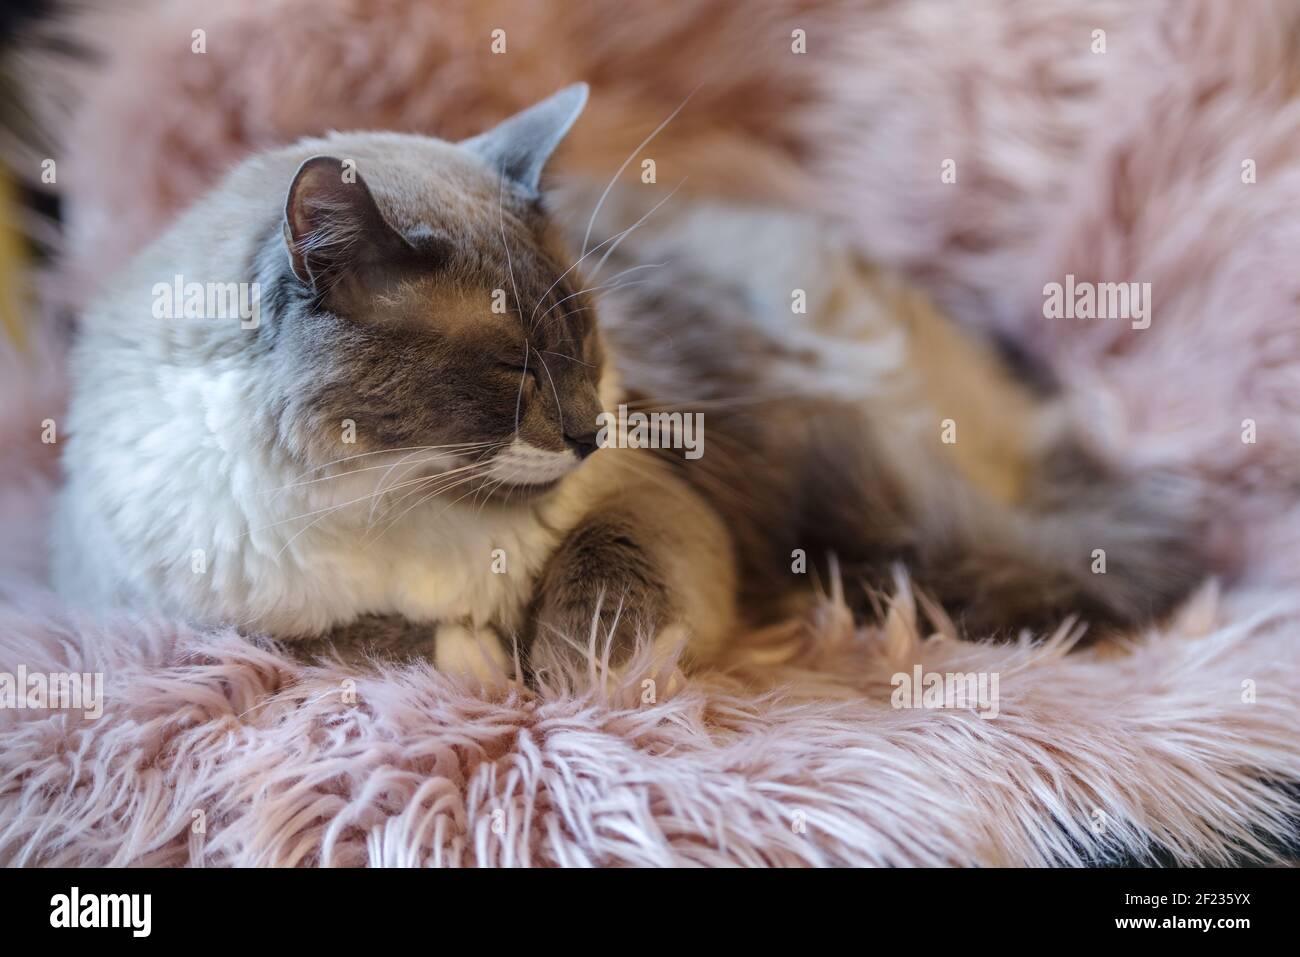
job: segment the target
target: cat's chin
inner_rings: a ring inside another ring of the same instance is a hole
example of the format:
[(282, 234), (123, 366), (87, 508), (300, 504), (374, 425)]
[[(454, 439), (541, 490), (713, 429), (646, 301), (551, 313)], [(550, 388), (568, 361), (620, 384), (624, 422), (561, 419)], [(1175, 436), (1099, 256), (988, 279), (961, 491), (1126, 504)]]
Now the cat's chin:
[(490, 477), (484, 477), (465, 484), (438, 497), (453, 503), (467, 504), (476, 509), (495, 506), (502, 507), (514, 507), (534, 504), (557, 490), (569, 476), (565, 475), (553, 479), (534, 481), (525, 480), (506, 482)]
[(507, 483), (490, 485), (486, 496), (488, 500), (500, 504), (520, 503), (529, 502), (544, 497), (557, 489), (567, 476), (540, 482)]

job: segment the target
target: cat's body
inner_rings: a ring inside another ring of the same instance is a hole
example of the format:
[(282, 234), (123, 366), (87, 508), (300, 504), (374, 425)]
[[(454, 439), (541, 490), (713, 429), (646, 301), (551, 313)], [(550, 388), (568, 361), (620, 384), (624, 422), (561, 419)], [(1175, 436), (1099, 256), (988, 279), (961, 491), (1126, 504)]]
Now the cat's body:
[[(614, 191), (582, 257), (586, 220), (602, 189), (556, 196), (576, 251), (557, 241), (536, 197), (541, 165), (582, 105), (569, 90), (465, 145), (400, 134), (336, 134), (250, 159), (126, 269), (85, 318), (74, 356), (67, 475), (56, 518), (56, 580), (79, 603), (132, 605), (284, 639), (356, 640), (398, 621), (427, 636), (439, 665), (476, 671), (489, 658), (503, 665), (516, 636), (534, 665), (564, 649), (616, 634), (616, 661), (637, 637), (687, 640), (697, 661), (717, 652), (742, 616), (756, 624), (814, 582), (808, 567), (836, 554), (853, 577), (882, 584), (901, 561), (943, 600), (982, 624), (1040, 624), (1074, 611), (1122, 622), (1162, 610), (1193, 581), (1183, 513), (1108, 475), (1078, 498), (1052, 464), (1073, 461), (1059, 414), (1014, 382), (988, 350), (959, 333), (912, 293), (862, 267), (814, 221), (789, 212), (678, 204), (618, 241), (640, 212), (627, 193)], [(593, 449), (597, 414), (623, 401), (704, 413), (704, 454), (697, 462), (641, 449)], [(259, 320), (157, 318), (157, 287), (181, 282), (261, 284)], [(612, 290), (597, 326), (591, 287), (618, 273), (638, 284)], [(1112, 578), (1089, 573), (1093, 548), (1110, 549)], [(944, 442), (945, 419), (955, 422), (957, 442)]]
[[(826, 223), (790, 209), (738, 205), (633, 186), (615, 189), (606, 196), (589, 241), (617, 246), (596, 284), (624, 276), (602, 303), (603, 320), (627, 382), (647, 406), (704, 410), (711, 453), (681, 471), (723, 517), (737, 543), (743, 609), (755, 623), (791, 607), (789, 597), (808, 591), (817, 571), (843, 575), (856, 605), (871, 597), (856, 586), (888, 590), (903, 567), (975, 636), (1050, 629), (1070, 616), (1095, 626), (1126, 626), (1160, 615), (1199, 581), (1205, 570), (1197, 542), (1203, 519), (1195, 488), (1169, 474), (1123, 475), (1081, 440), (1062, 401), (1050, 388), (1016, 375), (992, 344), (957, 327), (917, 291), (860, 261)], [(585, 234), (603, 185), (574, 181), (558, 192), (573, 243)], [(618, 233), (636, 221), (643, 224), (622, 241)]]

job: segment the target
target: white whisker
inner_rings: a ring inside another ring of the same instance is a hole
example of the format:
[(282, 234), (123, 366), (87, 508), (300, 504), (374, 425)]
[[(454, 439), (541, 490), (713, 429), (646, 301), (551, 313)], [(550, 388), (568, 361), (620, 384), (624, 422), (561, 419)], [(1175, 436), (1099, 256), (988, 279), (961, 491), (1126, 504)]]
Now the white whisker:
[(618, 247), (626, 236), (638, 228), (652, 215), (673, 197), (687, 180), (683, 178), (673, 189), (631, 226), (621, 232), (613, 243), (598, 262), (591, 275), (592, 280), (596, 277), (609, 257)]
[(594, 208), (587, 227), (581, 250), (584, 259), (587, 251), (587, 247), (596, 217), (617, 180), (635, 156), (640, 152), (677, 116), (699, 89), (698, 84), (685, 98), (677, 108), (663, 121), (632, 151), (618, 168), (604, 190)]
[(610, 243), (615, 242), (641, 224), (652, 213), (671, 197), (671, 193), (666, 197), (636, 223), (624, 230), (608, 238), (582, 255), (564, 271), (538, 299), (530, 315), (529, 324), (531, 329), (538, 309), (552, 290), (571, 272), (588, 257)]
[[(308, 482), (297, 483), (297, 480), (316, 471), (356, 459), (370, 456), (414, 451), (457, 450), (472, 450), (490, 443), (478, 442), (480, 443), (454, 443), (438, 446), (419, 446), (374, 450), (345, 457), (315, 466), (295, 476), (293, 483), (260, 493), (261, 494), (271, 494), (301, 485), (312, 484)], [(324, 477), (329, 478), (341, 477), (353, 473), (351, 471)], [(381, 465), (372, 468), (383, 468), (387, 466)]]
[(567, 434), (565, 429), (563, 411), (563, 407), (553, 378), (549, 370), (549, 367), (539, 352), (539, 359), (550, 383), (555, 401), (561, 436)]

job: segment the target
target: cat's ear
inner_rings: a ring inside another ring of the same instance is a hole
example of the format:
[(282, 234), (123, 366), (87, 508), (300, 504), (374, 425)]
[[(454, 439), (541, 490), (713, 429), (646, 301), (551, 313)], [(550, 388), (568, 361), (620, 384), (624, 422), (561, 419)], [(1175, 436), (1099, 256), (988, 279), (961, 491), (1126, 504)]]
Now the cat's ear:
[(370, 267), (389, 262), (410, 251), (410, 244), (387, 223), (355, 165), (330, 156), (316, 156), (305, 161), (298, 169), (289, 188), (285, 206), (284, 237), (294, 273), (303, 282), (322, 292), (337, 285), (342, 278), (350, 274), (361, 276)]
[(537, 193), (542, 171), (549, 158), (583, 110), (588, 97), (587, 83), (578, 83), (565, 88), (504, 121), (489, 131), (462, 142), (462, 146), (482, 157), (489, 165), (522, 191), (531, 196)]

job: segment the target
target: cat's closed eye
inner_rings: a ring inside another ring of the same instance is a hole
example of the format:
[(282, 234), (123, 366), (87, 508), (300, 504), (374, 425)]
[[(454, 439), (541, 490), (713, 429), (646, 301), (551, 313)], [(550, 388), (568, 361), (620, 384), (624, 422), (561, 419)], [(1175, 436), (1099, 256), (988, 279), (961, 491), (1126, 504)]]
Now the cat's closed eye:
[(526, 391), (530, 394), (533, 389), (540, 386), (540, 379), (538, 365), (535, 361), (526, 366), (518, 361), (506, 361), (497, 363), (498, 370), (506, 377), (516, 384), (521, 391)]

